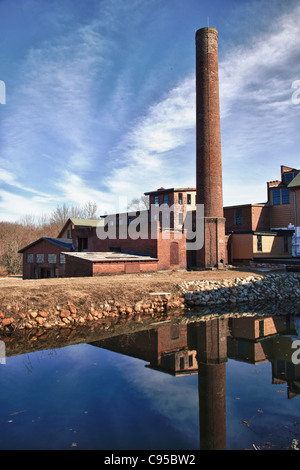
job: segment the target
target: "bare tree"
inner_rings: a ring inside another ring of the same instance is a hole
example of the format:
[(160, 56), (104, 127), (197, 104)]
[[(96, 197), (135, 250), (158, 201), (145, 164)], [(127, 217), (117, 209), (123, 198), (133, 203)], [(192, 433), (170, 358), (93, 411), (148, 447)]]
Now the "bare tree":
[(81, 210), (82, 216), (82, 218), (92, 219), (96, 219), (99, 218), (98, 211), (98, 207), (97, 203), (92, 201), (89, 201), (85, 203)]
[(49, 216), (45, 215), (37, 217), (32, 214), (27, 214), (18, 222), (0, 222), (0, 269), (1, 275), (6, 273), (11, 274), (18, 274), (22, 272), (22, 255), (18, 253), (19, 250), (41, 237), (56, 237), (58, 233), (62, 228), (69, 218), (75, 217), (80, 218), (97, 218), (98, 205), (95, 202), (89, 201), (81, 207), (79, 206), (70, 206), (63, 204), (56, 207)]
[(98, 207), (96, 202), (91, 201), (87, 201), (82, 207), (78, 206), (69, 206), (65, 204), (59, 205), (54, 209), (50, 215), (50, 223), (56, 225), (60, 230), (69, 219), (70, 218), (86, 218), (88, 219), (97, 218)]
[(130, 210), (141, 211), (145, 210), (149, 210), (150, 205), (149, 202), (149, 197), (144, 195), (143, 194), (140, 198), (134, 197), (128, 205), (127, 209)]

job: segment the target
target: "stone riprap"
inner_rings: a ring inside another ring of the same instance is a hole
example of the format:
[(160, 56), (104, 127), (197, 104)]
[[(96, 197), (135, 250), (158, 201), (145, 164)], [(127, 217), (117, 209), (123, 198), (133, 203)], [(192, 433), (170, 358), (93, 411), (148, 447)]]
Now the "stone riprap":
[(296, 308), (296, 314), (300, 314), (300, 274), (269, 274), (267, 275), (253, 275), (247, 277), (221, 281), (201, 280), (187, 281), (175, 284), (172, 292), (151, 292), (143, 299), (129, 304), (117, 298), (97, 303), (86, 303), (74, 298), (65, 303), (57, 304), (50, 308), (39, 304), (38, 298), (33, 302), (23, 299), (0, 306), (0, 330), (12, 330), (39, 328), (48, 329), (54, 327), (67, 327), (86, 326), (94, 324), (102, 325), (111, 320), (125, 319), (140, 322), (148, 318), (167, 318), (170, 313), (179, 310), (182, 317), (186, 314), (197, 311), (197, 316), (206, 315), (212, 312), (221, 315), (225, 312), (241, 312), (245, 309), (258, 311), (257, 307), (262, 304), (264, 311), (268, 305), (278, 305), (281, 301), (285, 310), (289, 300), (289, 313), (291, 304)]
[(213, 281), (194, 281), (181, 283), (179, 287), (184, 295), (187, 307), (194, 308), (208, 306), (221, 306), (225, 304), (238, 305), (246, 304), (250, 305), (260, 302), (280, 302), (286, 299), (292, 300), (300, 299), (300, 274), (269, 274), (267, 275), (255, 275), (244, 278), (236, 278), (235, 280)]
[(156, 318), (165, 317), (170, 309), (179, 309), (184, 315), (185, 303), (184, 297), (180, 293), (174, 296), (169, 293), (150, 293), (148, 298), (129, 305), (118, 300), (112, 299), (100, 304), (81, 305), (80, 302), (68, 301), (65, 305), (61, 304), (49, 309), (40, 306), (36, 303), (28, 308), (28, 304), (20, 302), (18, 304), (4, 305), (0, 307), (0, 330), (4, 329), (8, 330), (40, 328), (48, 329), (53, 327), (82, 326), (90, 325), (94, 323), (101, 325), (106, 324), (110, 320), (114, 320), (120, 318), (124, 318), (140, 322), (148, 318)]

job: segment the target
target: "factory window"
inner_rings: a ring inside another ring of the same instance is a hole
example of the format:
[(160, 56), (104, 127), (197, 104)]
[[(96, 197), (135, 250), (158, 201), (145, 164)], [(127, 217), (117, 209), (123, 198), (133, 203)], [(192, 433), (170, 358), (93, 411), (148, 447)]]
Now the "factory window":
[(279, 205), (281, 201), (280, 200), (280, 189), (276, 189), (274, 190), (273, 191), (273, 205)]
[(181, 225), (183, 224), (183, 213), (180, 212), (178, 215), (178, 224)]
[(260, 252), (262, 251), (262, 237), (261, 235), (257, 235), (257, 251)]
[(187, 204), (191, 204), (191, 194), (187, 194)]
[(180, 369), (183, 370), (185, 366), (185, 361), (184, 357), (180, 357)]
[(170, 228), (170, 220), (169, 213), (167, 212), (163, 212), (163, 217), (162, 224), (163, 228), (168, 229), (166, 228)]
[(88, 238), (86, 237), (78, 237), (78, 251), (80, 252), (87, 251), (88, 249)]
[(36, 257), (36, 262), (39, 263), (44, 263), (44, 254), (37, 254)]
[(237, 356), (240, 357), (244, 357), (245, 355), (245, 342), (242, 340), (237, 340)]
[(34, 255), (32, 254), (27, 254), (27, 263), (33, 263), (34, 257)]
[(51, 264), (55, 264), (56, 262), (56, 254), (48, 254), (48, 263)]
[(242, 225), (243, 221), (242, 216), (242, 210), (235, 210), (234, 215), (234, 224), (237, 225)]
[(66, 259), (64, 254), (60, 254), (60, 264), (65, 264), (65, 259)]
[(178, 204), (183, 204), (183, 195), (184, 194), (180, 193), (178, 195)]
[(193, 365), (193, 355), (189, 355), (188, 359), (189, 361), (189, 367), (192, 367)]
[(164, 204), (167, 205), (169, 204), (169, 196), (170, 195), (166, 194), (164, 196)]
[(163, 363), (165, 368), (169, 368), (170, 366), (170, 356), (166, 355), (168, 356), (164, 356), (163, 359)]
[(109, 249), (110, 252), (119, 253), (121, 253), (121, 247), (119, 246), (110, 246)]
[(159, 196), (155, 196), (155, 206), (157, 206), (158, 208), (159, 204)]
[(290, 190), (287, 188), (283, 188), (282, 191), (282, 204), (289, 204), (290, 202)]

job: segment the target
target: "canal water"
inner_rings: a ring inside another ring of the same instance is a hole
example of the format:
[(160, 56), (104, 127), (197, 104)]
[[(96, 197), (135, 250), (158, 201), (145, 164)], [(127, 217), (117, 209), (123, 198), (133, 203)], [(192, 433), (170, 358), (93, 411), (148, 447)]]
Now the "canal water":
[(205, 318), (182, 316), (156, 322), (152, 319), (144, 324), (104, 325), (91, 331), (26, 332), (25, 336), (1, 336), (2, 356), (0, 363), (0, 449), (89, 450), (152, 450), (251, 449), (290, 449), (300, 444), (300, 370), (296, 339), (300, 340), (300, 317), (289, 315), (209, 316)]

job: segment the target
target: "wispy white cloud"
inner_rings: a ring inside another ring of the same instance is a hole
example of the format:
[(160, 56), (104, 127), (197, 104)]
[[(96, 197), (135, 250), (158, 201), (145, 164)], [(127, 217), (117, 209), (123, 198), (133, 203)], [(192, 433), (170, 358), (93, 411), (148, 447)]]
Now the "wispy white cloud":
[[(189, 139), (193, 138), (195, 119), (195, 85), (193, 79), (188, 78), (176, 87), (168, 92), (161, 101), (150, 106), (143, 116), (132, 123), (128, 132), (120, 143), (112, 151), (113, 155), (122, 155), (118, 167), (115, 168), (110, 178), (109, 186), (112, 192), (121, 186), (127, 194), (137, 190), (141, 193), (145, 190), (145, 186), (156, 188), (157, 184), (173, 185), (181, 178), (178, 174), (178, 166), (183, 173), (182, 163), (194, 160), (194, 155), (182, 155)], [(181, 153), (180, 161), (176, 157), (177, 152)]]
[(0, 189), (0, 220), (13, 222), (18, 221), (26, 215), (40, 216), (46, 213), (51, 211), (53, 207), (58, 203), (58, 201), (54, 201), (52, 197), (48, 197), (39, 195), (30, 195), (18, 194), (8, 190)]
[[(111, 212), (119, 196), (133, 197), (161, 186), (195, 186), (195, 75), (177, 72), (177, 85), (169, 89), (161, 82), (159, 92), (153, 93), (160, 80), (154, 81), (154, 74), (142, 74), (141, 70), (146, 54), (136, 38), (122, 26), (124, 17), (130, 18), (130, 27), (135, 26), (140, 33), (145, 22), (145, 10), (140, 9), (142, 2), (138, 0), (134, 3), (118, 1), (101, 3), (101, 14), (74, 23), (74, 28), (57, 29), (57, 36), (43, 40), (30, 49), (17, 69), (23, 81), (16, 81), (9, 93), (2, 123), (1, 159), (2, 180), (10, 185), (10, 190), (23, 188), (28, 194), (22, 194), (30, 207), (37, 209), (35, 197), (39, 195), (50, 205), (49, 193), (53, 193), (53, 204), (69, 201), (75, 203), (95, 199), (104, 211)], [(222, 124), (222, 144), (224, 179), (224, 204), (243, 202), (253, 194), (253, 187), (262, 188), (253, 195), (260, 201), (265, 199), (265, 179), (272, 179), (274, 169), (282, 163), (297, 166), (298, 156), (296, 152), (298, 135), (300, 106), (293, 105), (291, 101), (293, 80), (300, 79), (300, 36), (297, 21), (300, 11), (299, 6), (283, 16), (266, 31), (252, 36), (251, 43), (237, 46), (223, 54), (220, 63), (220, 89)], [(245, 191), (245, 173), (252, 181)], [(154, 34), (154, 22), (147, 32)], [(61, 25), (66, 22), (66, 17), (60, 16)]]
[[(280, 159), (287, 159), (296, 166), (295, 155), (278, 155), (276, 151), (279, 143), (281, 150), (295, 138), (299, 117), (299, 109), (294, 108), (291, 101), (293, 80), (300, 76), (300, 62), (298, 58), (300, 47), (300, 39), (298, 22), (300, 7), (281, 17), (272, 30), (254, 37), (249, 45), (238, 46), (226, 54), (220, 64), (220, 91), (222, 130), (225, 204), (253, 202), (265, 200), (266, 195), (265, 186), (266, 179), (273, 179), (269, 172), (274, 171), (275, 153), (277, 166)], [(112, 152), (121, 155), (118, 168), (115, 168), (110, 177), (110, 190), (114, 192), (121, 188), (142, 193), (147, 178), (147, 186), (156, 189), (157, 184), (177, 185), (194, 184), (193, 179), (195, 153), (195, 80), (193, 75), (185, 78), (177, 87), (173, 89), (159, 102), (149, 107), (141, 118), (132, 123), (128, 132)], [(245, 184), (245, 171), (252, 173), (253, 180), (246, 190)], [(235, 172), (236, 176), (233, 189), (232, 176)], [(236, 166), (241, 163), (241, 170)]]

